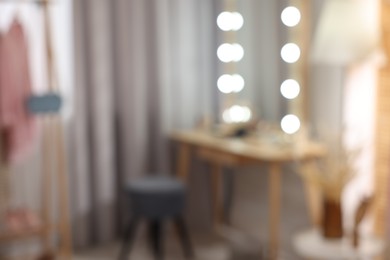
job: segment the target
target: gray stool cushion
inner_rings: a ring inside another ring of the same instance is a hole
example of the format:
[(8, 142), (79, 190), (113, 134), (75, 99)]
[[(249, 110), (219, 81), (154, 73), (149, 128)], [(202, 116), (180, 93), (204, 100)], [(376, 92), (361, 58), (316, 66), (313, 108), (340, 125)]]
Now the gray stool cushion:
[(132, 214), (153, 219), (159, 219), (167, 217), (177, 216), (183, 212), (185, 201), (185, 187), (183, 183), (173, 178), (157, 176), (144, 177), (145, 178), (129, 182), (126, 189), (131, 201), (131, 206)]

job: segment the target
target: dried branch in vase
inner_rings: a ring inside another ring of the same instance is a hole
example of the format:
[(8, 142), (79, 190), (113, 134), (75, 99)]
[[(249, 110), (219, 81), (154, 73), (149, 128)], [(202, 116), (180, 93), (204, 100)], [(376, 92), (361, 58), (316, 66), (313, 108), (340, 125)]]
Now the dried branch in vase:
[(343, 147), (336, 149), (328, 149), (328, 155), (322, 159), (315, 162), (306, 162), (299, 164), (298, 171), (304, 178), (321, 188), (324, 196), (328, 199), (339, 201), (344, 187), (354, 176), (356, 171), (353, 165), (353, 163), (360, 152), (360, 149), (348, 150)]

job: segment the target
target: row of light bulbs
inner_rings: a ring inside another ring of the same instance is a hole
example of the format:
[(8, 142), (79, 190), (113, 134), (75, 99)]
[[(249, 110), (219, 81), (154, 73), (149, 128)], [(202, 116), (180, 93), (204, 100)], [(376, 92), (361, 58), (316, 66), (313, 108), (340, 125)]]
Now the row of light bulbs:
[[(219, 91), (224, 94), (239, 93), (245, 88), (245, 80), (240, 74), (223, 74), (218, 78), (217, 84)], [(244, 49), (239, 43), (222, 43), (217, 50), (217, 56), (221, 62), (227, 63), (232, 62), (239, 62), (244, 56)], [(225, 32), (232, 31), (237, 31), (241, 29), (244, 23), (243, 16), (237, 12), (228, 12), (226, 11), (219, 14), (217, 18), (217, 24), (220, 29)], [(252, 113), (249, 107), (236, 104), (224, 110), (222, 117), (223, 121), (227, 123), (240, 123), (249, 121), (252, 117)]]
[[(223, 43), (218, 47), (217, 51), (217, 55), (220, 61), (225, 63), (234, 62), (239, 62), (244, 56), (244, 49), (240, 44), (236, 43)], [(237, 93), (244, 89), (245, 82), (242, 76), (237, 74), (232, 75), (224, 74), (219, 77), (217, 84), (218, 88), (222, 93), (226, 94), (233, 93)], [(225, 12), (220, 13), (217, 19), (217, 24), (219, 28), (223, 31), (237, 31), (243, 27), (244, 20), (241, 14), (237, 12)]]
[[(240, 74), (224, 74), (219, 77), (217, 83), (218, 89), (224, 94), (237, 93), (243, 90), (245, 86), (245, 80)], [(244, 49), (239, 43), (222, 43), (217, 50), (217, 55), (220, 61), (226, 63), (240, 61), (244, 56)], [(220, 13), (217, 19), (217, 26), (223, 31), (237, 31), (243, 27), (244, 20), (241, 14), (237, 12), (225, 12)], [(237, 105), (233, 105), (232, 107), (226, 109), (222, 115), (224, 122), (231, 123), (245, 122), (250, 120), (252, 116), (252, 113), (249, 107)], [(284, 9), (281, 14), (281, 19), (284, 25), (289, 27), (293, 27), (299, 24), (301, 17), (299, 9), (290, 5)], [(299, 46), (294, 43), (287, 43), (282, 48), (280, 53), (283, 60), (287, 63), (293, 64), (299, 60), (301, 54)], [(287, 99), (294, 99), (298, 97), (300, 90), (300, 85), (295, 79), (287, 79), (281, 84), (280, 88), (281, 94)], [(289, 134), (292, 134), (298, 131), (300, 127), (300, 120), (296, 115), (290, 114), (283, 117), (281, 121), (281, 127), (283, 131)]]
[[(299, 9), (293, 6), (289, 6), (284, 9), (281, 14), (281, 19), (284, 25), (289, 27), (293, 27), (298, 25), (301, 19), (301, 15)], [(280, 53), (283, 60), (287, 63), (292, 64), (298, 61), (300, 57), (301, 53), (300, 49), (298, 45), (294, 43), (286, 43), (282, 48)], [(294, 79), (287, 79), (280, 85), (280, 91), (283, 97), (287, 99), (294, 99), (298, 97), (300, 92), (300, 86), (298, 82)], [(293, 134), (297, 132), (300, 128), (301, 123), (299, 119), (296, 115), (292, 114), (288, 114), (282, 118), (281, 123), (281, 127), (284, 132), (288, 134)]]

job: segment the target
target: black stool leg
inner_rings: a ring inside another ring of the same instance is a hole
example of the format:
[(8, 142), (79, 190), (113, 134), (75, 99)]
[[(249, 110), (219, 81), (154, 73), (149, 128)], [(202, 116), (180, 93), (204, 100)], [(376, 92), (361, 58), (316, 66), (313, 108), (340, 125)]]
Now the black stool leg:
[(224, 193), (223, 197), (224, 199), (224, 220), (226, 224), (231, 224), (231, 212), (233, 207), (234, 189), (234, 170), (231, 168), (225, 168), (224, 171), (224, 185), (223, 189)]
[(175, 218), (174, 222), (177, 232), (179, 236), (180, 241), (184, 250), (185, 257), (188, 258), (192, 258), (193, 256), (193, 252), (191, 243), (188, 231), (186, 227), (185, 222), (182, 216), (180, 216)]
[(136, 235), (136, 230), (138, 225), (139, 219), (138, 217), (133, 217), (129, 223), (129, 224), (125, 231), (123, 239), (123, 242), (119, 257), (119, 260), (126, 260), (130, 251), (132, 245), (134, 241), (135, 233)]
[(150, 224), (150, 231), (149, 229), (150, 234), (150, 238), (152, 246), (154, 256), (156, 260), (162, 260), (163, 258), (163, 250), (161, 236), (162, 238), (162, 221), (158, 220), (152, 220)]

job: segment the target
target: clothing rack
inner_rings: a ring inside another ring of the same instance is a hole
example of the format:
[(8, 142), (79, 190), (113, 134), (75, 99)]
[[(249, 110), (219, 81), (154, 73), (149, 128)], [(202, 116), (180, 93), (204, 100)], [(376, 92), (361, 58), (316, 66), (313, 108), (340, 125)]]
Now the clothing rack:
[[(46, 52), (47, 60), (49, 93), (39, 96), (31, 96), (26, 102), (29, 112), (35, 115), (42, 123), (43, 136), (42, 141), (42, 182), (41, 225), (38, 227), (17, 232), (0, 232), (0, 244), (35, 238), (40, 238), (42, 242), (42, 259), (57, 259), (57, 255), (64, 259), (72, 259), (72, 245), (69, 213), (67, 167), (65, 155), (64, 137), (62, 121), (60, 114), (61, 100), (59, 93), (54, 53), (52, 46), (50, 16), (49, 4), (54, 2), (46, 0), (28, 0), (14, 1), (0, 0), (0, 3), (4, 2), (23, 3), (40, 3), (44, 11), (44, 23)], [(4, 172), (0, 175), (6, 179), (9, 174), (9, 170), (3, 159), (4, 150), (2, 144), (3, 140), (0, 137), (0, 170)], [(58, 220), (53, 222), (52, 215), (52, 207), (53, 198), (57, 198), (58, 211)], [(54, 177), (57, 182), (56, 189), (56, 195), (54, 195), (52, 187)], [(53, 248), (53, 237), (58, 238), (59, 244), (56, 248)], [(0, 179), (0, 185), (4, 184), (4, 180)]]
[(56, 1), (59, 1), (57, 0), (0, 0), (0, 3), (20, 3), (27, 4), (25, 3), (30, 4), (34, 3), (37, 4), (43, 4), (43, 5), (48, 3), (52, 4)]

